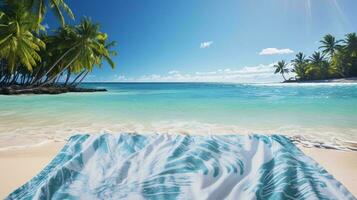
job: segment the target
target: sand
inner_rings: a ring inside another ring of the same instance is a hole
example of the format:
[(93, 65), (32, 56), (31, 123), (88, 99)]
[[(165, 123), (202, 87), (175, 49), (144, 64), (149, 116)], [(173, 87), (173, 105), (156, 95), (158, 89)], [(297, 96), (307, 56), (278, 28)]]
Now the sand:
[[(23, 149), (0, 151), (0, 199), (5, 198), (8, 194), (28, 181), (45, 167), (53, 158), (57, 153), (63, 147), (64, 143), (60, 142), (51, 143), (41, 146)], [(312, 148), (301, 148), (306, 154), (314, 159), (319, 163), (348, 189), (353, 194), (357, 197), (357, 152), (345, 152), (341, 151)]]
[(28, 181), (42, 170), (54, 157), (61, 149), (63, 147), (64, 143), (57, 142), (59, 143), (50, 143), (45, 145), (23, 149), (14, 150), (0, 151), (0, 199), (4, 198), (10, 193)]

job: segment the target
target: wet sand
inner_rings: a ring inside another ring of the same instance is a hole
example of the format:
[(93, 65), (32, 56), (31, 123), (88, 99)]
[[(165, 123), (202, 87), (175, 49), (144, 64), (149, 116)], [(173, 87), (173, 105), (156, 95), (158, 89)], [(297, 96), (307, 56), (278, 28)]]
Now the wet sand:
[[(43, 169), (54, 157), (61, 149), (65, 143), (62, 142), (53, 142), (45, 145), (23, 149), (0, 151), (0, 199), (4, 198), (11, 192), (29, 180)], [(357, 152), (350, 152), (312, 148), (301, 148), (306, 154), (314, 159), (319, 163), (338, 180), (353, 194), (357, 197)]]

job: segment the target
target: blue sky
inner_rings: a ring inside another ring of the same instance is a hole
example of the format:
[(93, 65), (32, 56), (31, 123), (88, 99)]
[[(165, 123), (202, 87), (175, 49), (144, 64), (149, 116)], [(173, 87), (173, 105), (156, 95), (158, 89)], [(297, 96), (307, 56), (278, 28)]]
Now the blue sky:
[[(294, 53), (301, 51), (310, 54), (319, 46), (318, 42), (324, 34), (330, 33), (339, 38), (349, 32), (357, 32), (357, 0), (206, 0), (79, 0), (66, 0), (75, 14), (78, 22), (82, 16), (90, 16), (93, 21), (100, 22), (103, 31), (108, 33), (111, 39), (118, 42), (116, 49), (120, 54), (114, 58), (117, 65), (116, 69), (112, 70), (105, 64), (103, 69), (94, 71), (87, 81), (234, 81), (238, 82), (273, 81), (278, 81), (281, 77), (271, 75), (272, 64), (281, 59), (290, 60), (294, 57)], [(58, 25), (51, 15), (48, 22), (51, 29)]]

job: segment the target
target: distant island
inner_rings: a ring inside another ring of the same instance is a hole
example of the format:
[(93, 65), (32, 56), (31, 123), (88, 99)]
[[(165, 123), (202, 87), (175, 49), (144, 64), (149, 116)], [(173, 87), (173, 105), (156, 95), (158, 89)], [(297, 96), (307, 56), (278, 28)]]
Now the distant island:
[[(275, 70), (274, 74), (280, 73), (285, 81), (282, 82), (357, 82), (357, 37), (356, 33), (348, 33), (344, 39), (338, 40), (330, 34), (324, 36), (322, 40), (320, 41), (321, 45), (319, 48), (321, 51), (315, 51), (312, 55), (307, 58), (305, 54), (300, 51), (290, 63), (283, 60), (274, 65)], [(285, 74), (290, 72), (294, 72), (297, 76), (286, 79)]]
[(283, 83), (357, 83), (357, 77), (352, 77), (348, 78), (335, 78), (327, 79), (311, 80), (296, 80), (292, 79), (284, 81)]
[[(44, 4), (40, 1), (17, 0), (15, 1), (4, 1), (0, 6), (0, 24), (1, 28), (0, 35), (0, 94), (55, 94), (67, 92), (85, 92), (106, 91), (103, 89), (96, 89), (78, 88), (78, 86), (95, 67), (101, 68), (103, 61), (107, 61), (112, 68), (116, 67), (111, 57), (116, 55), (115, 51), (111, 50), (116, 42), (109, 42), (107, 34), (100, 31), (100, 27), (98, 23), (94, 23), (88, 18), (83, 18), (78, 25), (69, 25), (65, 23), (65, 13), (69, 18), (74, 19), (74, 15), (68, 5), (63, 1), (57, 1), (51, 6)], [(48, 9), (58, 18), (61, 26), (53, 31), (48, 29), (43, 23)]]

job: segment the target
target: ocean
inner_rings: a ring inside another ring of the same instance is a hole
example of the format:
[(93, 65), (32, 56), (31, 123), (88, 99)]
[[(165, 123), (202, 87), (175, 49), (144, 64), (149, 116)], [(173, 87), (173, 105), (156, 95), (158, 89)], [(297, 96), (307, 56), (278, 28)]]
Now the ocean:
[(291, 136), (303, 136), (310, 139), (329, 142), (337, 139), (352, 141), (357, 141), (357, 83), (300, 83), (283, 84), (279, 83), (265, 84), (201, 83), (83, 83), (82, 87), (101, 88), (106, 88), (109, 92), (87, 93), (71, 93), (56, 95), (40, 95), (0, 96), (0, 149), (33, 145), (39, 145), (49, 141), (63, 141), (73, 134), (82, 133), (117, 133), (121, 132), (185, 134), (197, 134), (201, 135), (216, 134), (281, 134)]

